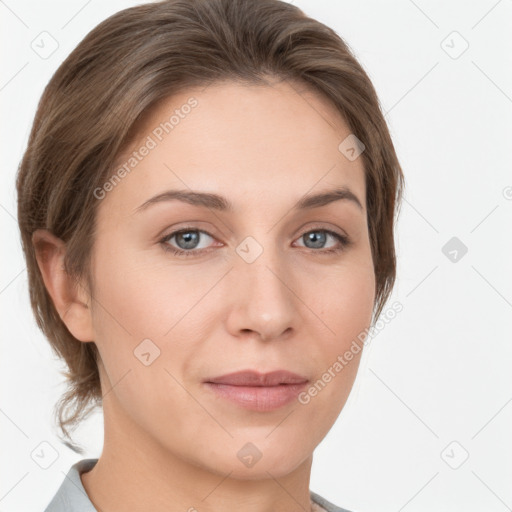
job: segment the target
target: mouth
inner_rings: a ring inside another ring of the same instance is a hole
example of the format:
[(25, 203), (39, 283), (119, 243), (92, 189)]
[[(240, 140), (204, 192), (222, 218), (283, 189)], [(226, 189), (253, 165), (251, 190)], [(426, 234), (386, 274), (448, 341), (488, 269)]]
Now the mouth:
[(306, 377), (284, 370), (279, 370), (263, 374), (253, 370), (249, 370), (206, 379), (203, 383), (205, 387), (219, 397), (244, 408), (261, 412), (266, 412), (278, 409), (292, 402), (310, 381)]

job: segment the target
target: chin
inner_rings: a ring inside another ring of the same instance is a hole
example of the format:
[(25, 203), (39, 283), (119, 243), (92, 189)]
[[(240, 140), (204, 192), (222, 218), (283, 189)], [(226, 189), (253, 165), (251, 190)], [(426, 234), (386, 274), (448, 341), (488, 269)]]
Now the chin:
[(220, 472), (224, 475), (230, 473), (230, 478), (242, 480), (251, 480), (268, 479), (270, 475), (277, 478), (285, 476), (291, 473), (307, 460), (308, 456), (301, 453), (297, 450), (281, 451), (276, 448), (268, 447), (258, 452), (253, 443), (248, 443), (234, 453), (234, 457), (221, 457), (215, 465), (216, 471)]
[(251, 468), (243, 467), (242, 463), (241, 465), (234, 468), (227, 465), (224, 475), (231, 471), (230, 478), (238, 480), (259, 480), (268, 479), (270, 475), (276, 478), (281, 478), (293, 472), (300, 463), (292, 463), (295, 461), (283, 461), (279, 464), (267, 461), (265, 464), (262, 459)]

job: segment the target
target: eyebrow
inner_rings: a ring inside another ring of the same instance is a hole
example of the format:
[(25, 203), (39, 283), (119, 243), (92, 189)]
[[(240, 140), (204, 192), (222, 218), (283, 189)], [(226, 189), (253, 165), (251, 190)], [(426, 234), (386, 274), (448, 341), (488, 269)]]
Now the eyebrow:
[[(213, 193), (209, 193), (186, 190), (168, 190), (149, 199), (135, 209), (136, 212), (144, 210), (151, 205), (162, 202), (176, 200), (181, 201), (196, 206), (201, 206), (220, 211), (234, 212), (233, 204), (229, 200), (222, 196)], [(321, 207), (336, 201), (344, 200), (356, 205), (361, 210), (365, 210), (358, 198), (351, 190), (346, 187), (341, 187), (335, 189), (320, 193), (305, 196), (298, 201), (292, 210), (306, 210)]]

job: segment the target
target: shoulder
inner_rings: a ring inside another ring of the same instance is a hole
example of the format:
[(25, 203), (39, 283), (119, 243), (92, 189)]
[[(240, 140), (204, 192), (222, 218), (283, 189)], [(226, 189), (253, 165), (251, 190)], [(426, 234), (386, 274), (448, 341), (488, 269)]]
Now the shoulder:
[(328, 512), (351, 512), (346, 509), (338, 507), (321, 496), (317, 494), (310, 490), (310, 495), (313, 502), (319, 505)]
[(90, 458), (88, 459), (83, 459), (74, 464), (69, 470), (60, 486), (52, 499), (43, 512), (96, 512), (96, 511), (84, 488), (80, 478), (80, 473), (91, 470), (98, 460)]

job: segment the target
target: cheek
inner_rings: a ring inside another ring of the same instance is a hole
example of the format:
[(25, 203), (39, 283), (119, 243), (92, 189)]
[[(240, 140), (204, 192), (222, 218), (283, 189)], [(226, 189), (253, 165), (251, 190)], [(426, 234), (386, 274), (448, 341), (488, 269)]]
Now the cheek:
[[(198, 336), (191, 328), (187, 312), (197, 300), (193, 283), (177, 279), (181, 273), (179, 268), (172, 269), (138, 264), (135, 258), (124, 258), (116, 261), (105, 258), (102, 265), (97, 266), (95, 275), (96, 281), (93, 318), (98, 347), (107, 377), (104, 394), (115, 385), (113, 392), (107, 395), (115, 406), (122, 405), (117, 412), (121, 415), (127, 413), (140, 427), (157, 431), (161, 427), (163, 436), (172, 416), (172, 430), (177, 432), (187, 428), (185, 423), (187, 407), (191, 409), (190, 413), (200, 415), (200, 411), (195, 410), (189, 396), (175, 380), (182, 381), (182, 366), (198, 346), (193, 340)], [(160, 418), (161, 422), (154, 425), (146, 425), (146, 415), (150, 418)], [(177, 403), (182, 414), (174, 416), (170, 411), (176, 411)]]
[(323, 280), (321, 285), (310, 283), (311, 295), (315, 297), (320, 316), (330, 329), (332, 336), (336, 338), (342, 346), (348, 339), (350, 340), (368, 327), (371, 321), (375, 297), (375, 282), (374, 269), (371, 261), (364, 257), (357, 261), (357, 255), (341, 267), (332, 272)]
[(356, 336), (370, 324), (374, 304), (375, 294), (375, 281), (372, 268), (366, 266), (364, 267), (356, 267), (347, 272), (340, 281), (337, 287), (333, 286), (331, 290), (332, 300), (329, 305), (329, 314), (335, 325), (335, 329), (338, 333), (342, 333), (343, 338)]
[(326, 329), (321, 329), (326, 335), (316, 337), (315, 349), (313, 356), (317, 370), (314, 385), (305, 401), (315, 403), (322, 415), (326, 414), (328, 418), (323, 416), (323, 421), (328, 424), (330, 420), (334, 420), (343, 406), (349, 394), (356, 376), (364, 345), (363, 341), (371, 321), (375, 295), (375, 281), (372, 263), (368, 262), (346, 266), (330, 279), (326, 281), (326, 285), (316, 292), (318, 310)]
[[(176, 397), (170, 391), (179, 387), (168, 372), (181, 381), (188, 361), (204, 337), (205, 326), (211, 324), (217, 318), (212, 312), (216, 304), (202, 298), (219, 276), (219, 272), (214, 270), (201, 274), (191, 266), (171, 265), (167, 262), (153, 262), (142, 253), (123, 251), (123, 258), (99, 257), (103, 254), (113, 254), (115, 243), (109, 247), (98, 244), (95, 269), (95, 296), (93, 302), (93, 320), (97, 344), (111, 385), (123, 381), (116, 391), (127, 410), (142, 402), (149, 408), (154, 399), (154, 410), (158, 410), (158, 404), (171, 406)], [(144, 360), (152, 362), (145, 367)]]
[(122, 256), (116, 259), (111, 257), (100, 257), (101, 254), (112, 254), (106, 246), (99, 249), (95, 270), (96, 320), (97, 335), (109, 329), (116, 331), (125, 339), (128, 333), (133, 340), (148, 338), (161, 338), (177, 323), (208, 289), (208, 277), (189, 266), (171, 265), (163, 258), (155, 260), (143, 253), (124, 251)]

